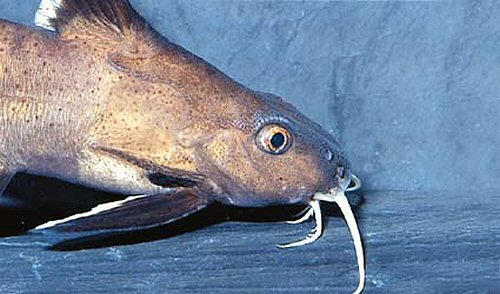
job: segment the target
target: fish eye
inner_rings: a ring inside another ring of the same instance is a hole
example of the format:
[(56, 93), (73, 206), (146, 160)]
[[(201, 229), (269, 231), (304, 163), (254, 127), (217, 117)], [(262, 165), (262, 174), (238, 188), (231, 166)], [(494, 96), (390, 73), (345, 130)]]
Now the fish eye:
[(292, 137), (290, 131), (284, 127), (280, 125), (276, 124), (272, 124), (262, 127), (258, 132), (256, 138), (256, 142), (259, 148), (264, 151), (268, 153), (275, 154), (282, 154), (286, 152), (290, 148), (292, 141)]

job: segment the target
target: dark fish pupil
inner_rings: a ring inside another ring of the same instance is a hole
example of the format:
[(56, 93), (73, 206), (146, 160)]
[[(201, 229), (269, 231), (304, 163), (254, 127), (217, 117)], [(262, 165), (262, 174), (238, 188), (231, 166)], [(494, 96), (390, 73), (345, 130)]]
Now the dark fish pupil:
[(275, 149), (279, 149), (284, 146), (285, 140), (285, 136), (281, 133), (277, 133), (273, 135), (271, 139), (271, 144)]

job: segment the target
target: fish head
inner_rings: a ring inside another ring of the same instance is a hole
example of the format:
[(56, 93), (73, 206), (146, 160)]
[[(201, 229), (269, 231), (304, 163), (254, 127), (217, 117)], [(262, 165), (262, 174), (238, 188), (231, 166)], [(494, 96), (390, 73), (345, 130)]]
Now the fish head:
[[(349, 163), (340, 145), (328, 132), (278, 96), (253, 91), (236, 82), (205, 61), (166, 39), (157, 32), (124, 0), (107, 7), (96, 1), (91, 5), (103, 10), (98, 16), (84, 6), (64, 4), (55, 11), (59, 21), (47, 21), (47, 25), (59, 32), (59, 38), (81, 43), (86, 38), (86, 45), (101, 40), (92, 53), (102, 55), (107, 67), (111, 90), (104, 93), (107, 111), (94, 134), (93, 145), (113, 155), (139, 166), (150, 183), (142, 180), (137, 190), (148, 192), (151, 184), (168, 188), (195, 186), (219, 202), (240, 206), (259, 206), (301, 203), (307, 204), (319, 193), (330, 193), (331, 189), (346, 190), (351, 178)], [(84, 30), (72, 19), (88, 21), (88, 28), (96, 26), (104, 30)]]
[(261, 93), (252, 93), (247, 99), (254, 99), (249, 103), (241, 102), (237, 110), (233, 109), (233, 119), (229, 127), (213, 130), (197, 151), (200, 171), (206, 175), (213, 187), (218, 201), (237, 206), (259, 206), (292, 204), (297, 203), (308, 204), (317, 193), (327, 193), (333, 189), (345, 191), (351, 180), (350, 164), (341, 146), (330, 133), (301, 113), (294, 107), (276, 95)]

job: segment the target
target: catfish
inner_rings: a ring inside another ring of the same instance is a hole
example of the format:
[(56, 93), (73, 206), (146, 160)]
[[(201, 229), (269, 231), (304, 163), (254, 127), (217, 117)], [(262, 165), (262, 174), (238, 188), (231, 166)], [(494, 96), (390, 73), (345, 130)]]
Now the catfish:
[[(162, 36), (125, 0), (42, 0), (35, 16), (35, 28), (0, 20), (0, 195), (4, 192), (12, 177), (19, 172), (55, 178), (104, 191), (129, 195), (124, 200), (101, 204), (90, 211), (40, 225), (34, 230), (53, 229), (76, 231), (101, 231), (140, 230), (170, 223), (201, 210), (214, 202), (241, 207), (257, 207), (298, 204), (308, 205), (301, 217), (289, 223), (298, 224), (313, 218), (316, 225), (314, 230), (302, 240), (277, 246), (283, 248), (300, 246), (314, 242), (323, 234), (323, 222), (320, 202), (335, 202), (342, 211), (354, 241), (359, 271), (359, 284), (354, 293), (362, 293), (365, 283), (364, 255), (359, 230), (344, 192), (359, 188), (361, 182), (352, 172), (343, 148), (329, 133), (278, 96), (252, 90), (236, 82), (215, 67)], [(4, 203), (10, 202), (4, 194)]]

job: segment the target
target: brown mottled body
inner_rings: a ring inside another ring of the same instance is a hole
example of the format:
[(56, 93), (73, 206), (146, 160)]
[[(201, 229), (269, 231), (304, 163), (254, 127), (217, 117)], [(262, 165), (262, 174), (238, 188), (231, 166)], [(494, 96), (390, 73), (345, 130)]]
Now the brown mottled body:
[[(88, 53), (88, 49), (77, 43), (62, 41), (53, 34), (3, 21), (0, 24), (0, 38), (3, 42), (0, 46), (0, 105), (1, 109), (0, 122), (0, 154), (10, 174), (19, 171), (61, 178), (99, 188), (129, 193), (142, 193), (136, 186), (138, 184), (153, 190), (150, 183), (142, 178), (138, 169), (109, 157), (103, 156), (92, 150), (90, 146), (95, 138), (94, 133), (105, 117), (108, 103), (105, 94), (114, 80), (119, 80), (106, 67), (101, 55)], [(128, 178), (129, 182), (122, 180)]]
[[(314, 186), (326, 181), (324, 173), (314, 173), (320, 163), (315, 153), (310, 150), (297, 150), (301, 157), (285, 154), (274, 162), (272, 169), (287, 170), (286, 175), (264, 170), (265, 166), (255, 166), (252, 162), (264, 161), (271, 155), (235, 148), (244, 145), (252, 146), (256, 117), (261, 113), (287, 110), (302, 119), (291, 106), (287, 105), (278, 98), (270, 98), (241, 86), (207, 63), (161, 37), (145, 23), (136, 22), (139, 27), (116, 32), (91, 22), (73, 22), (59, 35), (3, 21), (0, 26), (1, 45), (0, 60), (1, 133), (0, 154), (11, 172), (20, 171), (56, 177), (105, 190), (131, 194), (150, 194), (166, 188), (152, 184), (148, 179), (143, 168), (108, 150), (117, 150), (139, 159), (146, 159), (156, 168), (181, 171), (186, 174), (219, 173), (221, 177), (230, 174), (232, 179), (242, 184), (237, 187), (220, 187), (230, 183), (214, 183), (207, 179), (205, 185), (217, 190), (233, 189), (242, 194), (251, 189), (259, 189), (253, 194), (271, 198), (247, 201), (254, 204), (274, 202), (286, 195), (297, 194), (287, 202), (298, 202), (304, 195), (316, 192), (302, 186), (304, 182)], [(228, 192), (219, 200), (230, 203), (244, 202), (234, 200)], [(289, 168), (291, 159), (302, 167), (295, 172)], [(255, 155), (252, 161), (245, 162), (240, 159)], [(306, 175), (299, 170), (309, 170)]]

